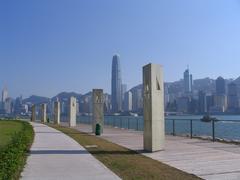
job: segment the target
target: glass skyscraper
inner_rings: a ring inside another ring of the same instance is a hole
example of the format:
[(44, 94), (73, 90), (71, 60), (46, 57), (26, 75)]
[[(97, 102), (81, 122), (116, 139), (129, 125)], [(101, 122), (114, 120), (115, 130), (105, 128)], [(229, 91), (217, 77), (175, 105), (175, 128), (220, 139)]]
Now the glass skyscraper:
[(189, 72), (189, 69), (187, 69), (184, 73), (184, 89), (185, 93), (191, 93), (192, 91), (192, 76)]
[(120, 59), (119, 55), (114, 55), (112, 61), (112, 90), (111, 94), (112, 94), (111, 100), (112, 104), (112, 112), (115, 113), (121, 111), (122, 111), (122, 97), (121, 88), (122, 84), (121, 73), (120, 63)]

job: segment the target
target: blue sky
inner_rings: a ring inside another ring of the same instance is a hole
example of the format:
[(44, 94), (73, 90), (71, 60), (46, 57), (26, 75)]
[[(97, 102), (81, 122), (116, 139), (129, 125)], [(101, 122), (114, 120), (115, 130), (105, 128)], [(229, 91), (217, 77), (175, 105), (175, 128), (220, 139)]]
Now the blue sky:
[(84, 94), (94, 88), (103, 88), (106, 92), (110, 92), (111, 70), (111, 64), (112, 56), (116, 53), (120, 54), (123, 77), (123, 81), (131, 87), (142, 82), (142, 66), (150, 62), (162, 64), (164, 68), (164, 81), (172, 81), (180, 79), (185, 68), (189, 65), (194, 78), (210, 77), (215, 78), (220, 75), (226, 78), (237, 78), (240, 74), (240, 0), (146, 0), (21, 0), (0, 0), (0, 89), (6, 84), (12, 97), (16, 97), (21, 94), (25, 97), (34, 94), (50, 97), (62, 91), (73, 91)]

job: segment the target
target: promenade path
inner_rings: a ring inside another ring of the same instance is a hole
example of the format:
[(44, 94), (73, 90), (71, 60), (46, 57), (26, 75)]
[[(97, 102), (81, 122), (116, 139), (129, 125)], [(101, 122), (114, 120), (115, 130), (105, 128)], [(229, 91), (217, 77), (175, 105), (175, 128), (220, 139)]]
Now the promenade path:
[(95, 180), (116, 180), (121, 179), (108, 169), (101, 163), (97, 160), (75, 141), (71, 138), (64, 134), (56, 130), (45, 125), (36, 123), (32, 123), (35, 133), (35, 139), (33, 145), (31, 149), (30, 155), (27, 160), (27, 164), (22, 174), (21, 179), (26, 180), (65, 180), (82, 180)]
[[(157, 152), (153, 153), (142, 153), (151, 158), (162, 162), (176, 168), (191, 174), (194, 174), (204, 179), (211, 180), (240, 180), (240, 146), (238, 145), (228, 144), (197, 139), (192, 139), (185, 137), (170, 136), (166, 136), (166, 146), (164, 151)], [(110, 127), (104, 127), (104, 133), (101, 137), (109, 141), (120, 145), (125, 147), (136, 151), (143, 152), (143, 133), (131, 130), (121, 129)], [(83, 132), (91, 133), (91, 125), (80, 124), (75, 128)]]

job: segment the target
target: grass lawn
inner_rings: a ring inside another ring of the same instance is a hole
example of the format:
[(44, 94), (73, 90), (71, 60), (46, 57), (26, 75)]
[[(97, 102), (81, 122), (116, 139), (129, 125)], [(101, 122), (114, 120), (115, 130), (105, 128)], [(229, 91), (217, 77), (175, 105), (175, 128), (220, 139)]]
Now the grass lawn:
[(6, 121), (0, 120), (0, 149), (1, 149), (10, 143), (14, 134), (20, 132), (22, 130), (23, 126), (23, 124), (21, 123), (19, 123), (15, 121)]
[[(84, 133), (78, 131), (70, 128), (53, 125), (48, 125), (54, 128), (61, 131), (67, 135), (71, 137), (84, 147), (93, 155), (106, 166), (121, 178), (125, 180), (131, 179), (131, 180), (135, 179), (140, 180), (150, 179), (163, 180), (188, 180), (201, 179), (194, 175), (188, 174), (177, 169), (137, 153), (137, 152), (130, 150), (118, 145), (105, 140), (101, 138)], [(86, 148), (86, 146), (90, 146), (93, 145), (97, 145), (97, 147), (92, 147)]]
[(19, 179), (20, 174), (25, 164), (27, 156), (27, 153), (33, 141), (34, 135), (33, 129), (31, 125), (27, 122), (11, 120), (0, 120), (0, 179), (6, 180), (11, 179)]

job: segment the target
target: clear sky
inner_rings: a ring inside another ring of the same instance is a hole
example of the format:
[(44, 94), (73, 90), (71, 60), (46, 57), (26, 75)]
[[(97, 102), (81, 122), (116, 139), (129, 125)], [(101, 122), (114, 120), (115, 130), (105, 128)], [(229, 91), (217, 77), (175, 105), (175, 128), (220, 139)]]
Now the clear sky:
[(226, 78), (237, 78), (240, 74), (240, 0), (0, 0), (0, 88), (6, 85), (11, 96), (15, 97), (21, 94), (25, 97), (34, 94), (50, 97), (62, 91), (73, 91), (84, 94), (94, 88), (103, 88), (106, 92), (110, 92), (111, 82), (111, 64), (112, 56), (116, 53), (120, 54), (123, 77), (123, 81), (130, 88), (142, 82), (142, 66), (150, 62), (162, 64), (164, 68), (165, 81), (173, 81), (182, 78), (183, 71), (189, 66), (194, 78), (210, 77), (215, 78), (220, 75)]

